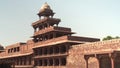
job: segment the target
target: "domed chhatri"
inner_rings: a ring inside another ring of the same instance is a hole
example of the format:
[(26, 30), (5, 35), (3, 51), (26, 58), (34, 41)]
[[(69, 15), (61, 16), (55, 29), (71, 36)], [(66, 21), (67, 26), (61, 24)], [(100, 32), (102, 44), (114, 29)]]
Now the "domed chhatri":
[(42, 6), (38, 14), (39, 17), (44, 16), (45, 17), (49, 17), (49, 16), (53, 17), (54, 13), (53, 11), (47, 3), (46, 1)]

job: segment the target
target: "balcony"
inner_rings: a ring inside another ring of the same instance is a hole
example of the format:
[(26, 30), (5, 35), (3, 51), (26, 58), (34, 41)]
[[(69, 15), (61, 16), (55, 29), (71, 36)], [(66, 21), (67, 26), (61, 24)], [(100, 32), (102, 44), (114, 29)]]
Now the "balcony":
[(68, 68), (65, 66), (48, 66), (50, 67), (46, 66), (36, 66), (36, 68)]
[(34, 33), (34, 36), (42, 34), (53, 31), (57, 31), (64, 32), (72, 33), (70, 28), (58, 27), (54, 27), (56, 26), (52, 27), (49, 27), (38, 31)]
[(15, 68), (33, 68), (33, 65), (15, 65)]
[(35, 43), (35, 47), (32, 48), (34, 48), (44, 46), (56, 44), (62, 42), (67, 41), (68, 36), (67, 38), (67, 36), (63, 36), (61, 37), (55, 38), (44, 41), (42, 41)]
[(83, 43), (92, 42), (99, 41), (99, 39), (93, 38), (84, 37), (70, 36), (63, 36), (59, 37), (47, 40), (43, 41), (40, 41), (34, 44), (36, 45), (32, 48), (42, 47), (50, 45), (54, 45), (64, 43), (68, 43), (66, 42), (73, 43), (75, 46), (75, 43), (79, 43), (77, 44)]
[(52, 54), (42, 55), (38, 55), (34, 57), (35, 59), (40, 58), (45, 58), (54, 57), (67, 56), (69, 54), (66, 52), (64, 53)]
[(33, 27), (37, 27), (43, 23), (47, 22), (48, 23), (54, 23), (58, 24), (60, 21), (60, 19), (54, 18), (46, 18), (39, 20), (33, 23), (32, 24)]

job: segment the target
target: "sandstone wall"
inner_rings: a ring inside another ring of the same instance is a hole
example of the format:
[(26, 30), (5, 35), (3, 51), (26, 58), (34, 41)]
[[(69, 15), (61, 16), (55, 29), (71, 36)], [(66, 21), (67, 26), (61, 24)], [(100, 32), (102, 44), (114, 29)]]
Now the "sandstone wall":
[[(70, 68), (86, 68), (86, 62), (85, 64), (84, 54), (87, 54), (91, 53), (89, 54), (94, 53), (92, 54), (97, 53), (101, 53), (115, 51), (120, 51), (120, 39), (116, 39), (118, 40), (113, 40), (105, 41), (97, 42), (82, 44), (72, 46), (70, 50), (69, 51), (69, 55), (67, 59), (67, 67)], [(99, 64), (98, 63), (97, 59), (95, 58), (90, 58), (88, 64), (89, 62), (89, 68), (97, 68)]]

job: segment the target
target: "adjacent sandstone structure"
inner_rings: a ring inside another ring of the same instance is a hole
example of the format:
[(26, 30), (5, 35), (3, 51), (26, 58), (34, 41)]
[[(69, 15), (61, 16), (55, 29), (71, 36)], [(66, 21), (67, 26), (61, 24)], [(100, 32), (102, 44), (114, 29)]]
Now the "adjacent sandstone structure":
[(39, 18), (39, 20), (33, 23), (32, 24), (32, 25), (34, 29), (34, 35), (31, 37), (34, 39), (29, 40), (25, 43), (22, 43), (22, 42), (7, 46), (5, 49), (1, 46), (0, 49), (0, 68), (34, 68), (59, 68), (57, 67), (63, 68), (61, 67), (66, 68), (68, 61), (67, 62), (67, 57), (69, 56), (68, 52), (71, 46), (74, 45), (86, 43), (91, 42), (99, 41), (99, 39), (83, 37), (72, 36), (73, 33), (74, 35), (74, 32), (71, 32), (71, 28), (62, 27), (58, 26), (61, 20), (57, 18), (53, 18), (54, 14), (55, 14), (48, 4), (46, 2), (41, 8), (38, 14)]
[(106, 41), (96, 42), (83, 44), (72, 46), (72, 47), (69, 51), (69, 55), (67, 61), (68, 59), (68, 66), (72, 67), (73, 68), (120, 68), (120, 40), (118, 39), (114, 40)]

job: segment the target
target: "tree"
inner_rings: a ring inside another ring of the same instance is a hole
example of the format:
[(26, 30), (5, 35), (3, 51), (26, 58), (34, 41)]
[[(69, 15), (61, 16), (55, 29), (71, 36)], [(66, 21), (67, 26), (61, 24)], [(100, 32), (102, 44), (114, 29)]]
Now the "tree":
[(110, 36), (108, 36), (102, 39), (103, 41), (107, 40), (116, 39), (120, 39), (120, 37), (118, 36), (114, 37)]

